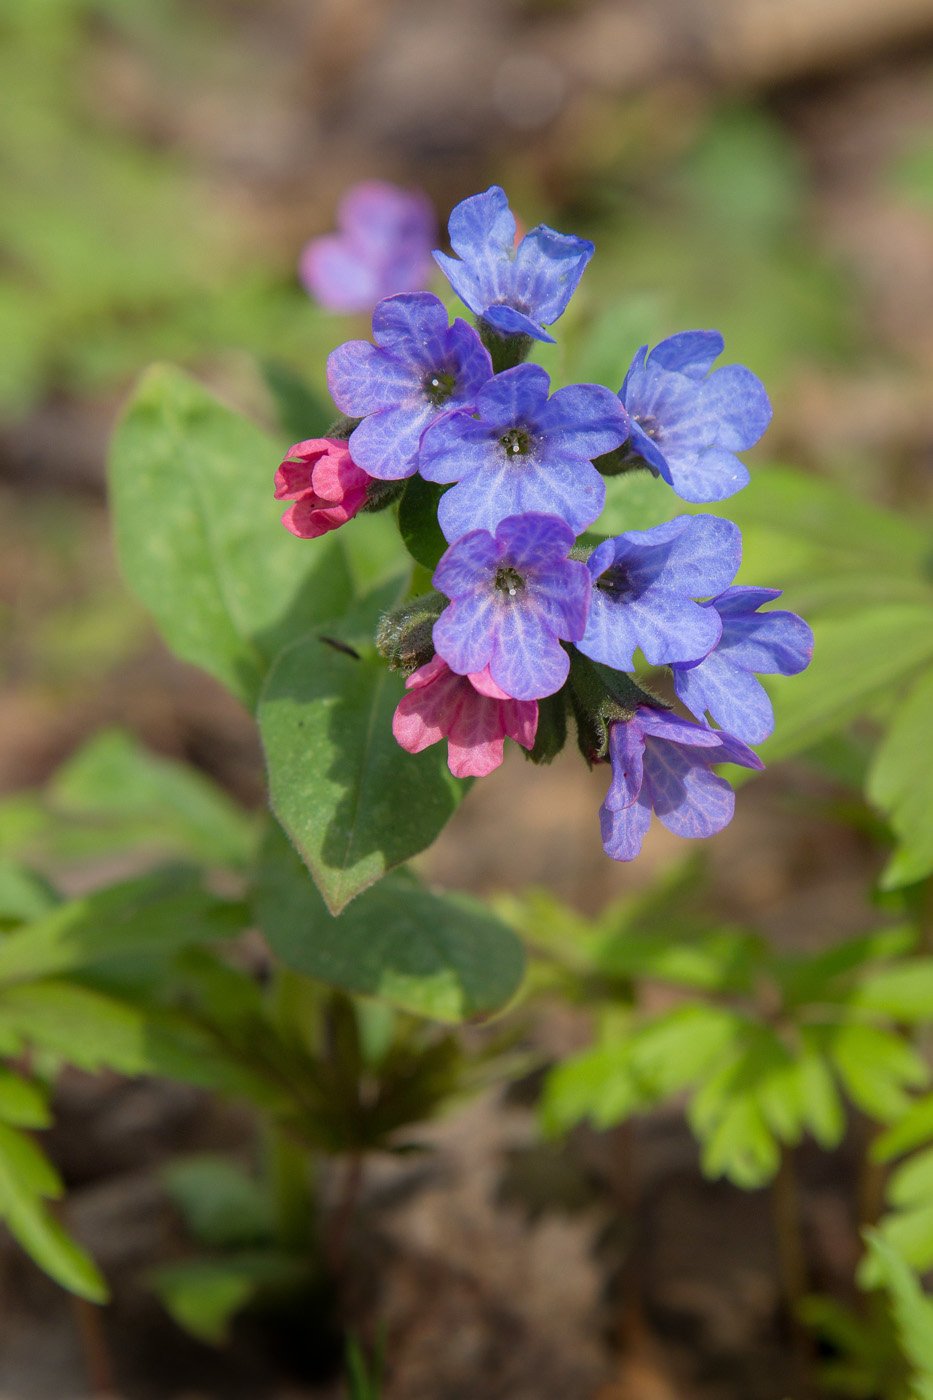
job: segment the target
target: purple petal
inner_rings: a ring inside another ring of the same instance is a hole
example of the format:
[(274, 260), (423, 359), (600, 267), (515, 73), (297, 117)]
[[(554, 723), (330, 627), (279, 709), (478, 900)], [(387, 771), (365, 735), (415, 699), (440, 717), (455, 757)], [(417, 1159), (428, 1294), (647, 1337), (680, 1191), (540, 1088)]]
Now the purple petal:
[(544, 407), (539, 419), (540, 427), (547, 436), (549, 450), (584, 459), (592, 459), (621, 445), (628, 438), (630, 427), (628, 416), (616, 395), (604, 387), (591, 384), (578, 384), (559, 389)]
[(768, 613), (752, 613), (743, 617), (722, 612), (717, 601), (716, 606), (724, 621), (722, 649), (727, 651), (736, 663), (751, 671), (767, 674), (794, 675), (805, 669), (812, 658), (813, 646), (813, 634), (807, 623), (796, 614), (780, 610)]
[(600, 824), (603, 847), (606, 853), (615, 860), (630, 861), (638, 855), (650, 825), (651, 816), (650, 799), (644, 790), (638, 799), (628, 807), (612, 811), (604, 804), (600, 809)]
[(546, 514), (532, 513), (503, 519), (496, 531), (496, 539), (503, 552), (503, 558), (521, 574), (534, 573), (541, 564), (567, 555), (575, 540), (573, 529), (558, 518)]
[(555, 635), (566, 640), (579, 642), (585, 631), (590, 604), (591, 584), (589, 572), (582, 562), (574, 560), (556, 560), (549, 564), (543, 564), (537, 568), (533, 577), (535, 605)]
[[(435, 587), (452, 599), (465, 596), (491, 583), (491, 577), (499, 561), (501, 549), (491, 534), (484, 530), (474, 530), (460, 538), (447, 549), (437, 565), (432, 581)], [(481, 666), (473, 669), (481, 670)]]
[(404, 406), (386, 409), (365, 418), (349, 437), (349, 448), (354, 462), (371, 476), (384, 480), (400, 480), (416, 473), (419, 439), (430, 414), (430, 405), (424, 404), (417, 407)]
[(445, 352), (437, 367), (443, 365), (456, 375), (456, 387), (449, 406), (471, 408), (479, 390), (492, 376), (492, 364), (490, 356), (475, 329), (461, 318), (456, 318), (446, 333)]
[(369, 310), (381, 296), (381, 280), (377, 269), (367, 262), (340, 235), (328, 235), (313, 240), (306, 245), (299, 260), (299, 277), (307, 291), (323, 306), (330, 310), (346, 313)]
[(636, 801), (641, 790), (643, 781), (643, 759), (645, 747), (645, 735), (637, 718), (627, 723), (616, 723), (610, 728), (609, 749), (613, 777), (604, 804), (609, 811), (616, 811), (629, 806)]
[(645, 760), (645, 785), (655, 812), (664, 825), (675, 834), (685, 838), (696, 839), (711, 836), (728, 824), (734, 813), (735, 797), (730, 785), (703, 764), (697, 764), (688, 750), (649, 739), (646, 745)]
[(614, 538), (615, 560), (622, 566), (631, 585), (637, 589), (660, 587), (691, 597), (717, 594), (732, 581), (741, 561), (741, 534), (734, 522), (706, 514), (694, 516), (679, 516), (670, 521), (643, 531), (631, 531)]
[(489, 668), (494, 681), (518, 701), (542, 698), (559, 690), (566, 680), (569, 672), (569, 657), (535, 607), (517, 594), (516, 599), (500, 605), (495, 621), (495, 636)]
[[(647, 735), (683, 746), (718, 749), (722, 747), (722, 740), (724, 736), (701, 725), (694, 724), (669, 711), (641, 705), (636, 712), (636, 717), (643, 731)], [(708, 760), (715, 763), (715, 757)]]
[(394, 256), (402, 245), (416, 243), (426, 249), (437, 234), (437, 222), (432, 203), (422, 191), (405, 190), (383, 181), (373, 180), (358, 183), (345, 193), (338, 208), (338, 223), (341, 229), (352, 236), (355, 245), (372, 256), (384, 259)]
[(750, 449), (765, 432), (772, 418), (772, 408), (767, 394), (759, 379), (748, 369), (740, 365), (731, 365), (715, 370), (703, 387), (703, 406), (711, 419), (718, 421), (719, 429), (714, 441), (718, 446), (734, 451)]
[(644, 372), (644, 367), (648, 349), (648, 345), (643, 345), (636, 351), (622, 384), (618, 397), (627, 406), (629, 401), (628, 396), (630, 390), (640, 379)]
[(632, 670), (635, 649), (640, 647), (650, 665), (664, 665), (679, 661), (695, 660), (706, 655), (716, 643), (720, 635), (721, 625), (715, 610), (706, 608), (681, 595), (662, 588), (649, 588), (639, 596), (619, 597), (594, 587), (586, 632), (580, 644), (580, 650), (593, 659), (623, 671)]
[(419, 385), (410, 367), (367, 341), (355, 340), (340, 345), (329, 355), (327, 363), (327, 381), (332, 398), (341, 412), (358, 417), (396, 406), (404, 400), (414, 398)]
[(782, 596), (783, 590), (741, 585), (733, 585), (711, 600), (711, 604), (715, 606), (724, 620), (730, 616), (742, 616), (753, 613), (766, 603), (773, 601)]
[(712, 367), (714, 361), (724, 350), (724, 340), (719, 332), (711, 330), (697, 330), (678, 333), (659, 343), (650, 353), (649, 360), (666, 370), (679, 372), (694, 380), (703, 380)]

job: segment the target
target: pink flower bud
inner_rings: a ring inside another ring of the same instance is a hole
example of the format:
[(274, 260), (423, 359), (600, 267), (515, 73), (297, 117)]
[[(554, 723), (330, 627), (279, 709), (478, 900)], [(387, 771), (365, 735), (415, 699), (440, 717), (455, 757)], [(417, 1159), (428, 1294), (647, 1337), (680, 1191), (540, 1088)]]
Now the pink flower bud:
[(316, 538), (344, 524), (358, 512), (365, 502), (370, 476), (352, 460), (346, 440), (323, 438), (307, 440), (294, 445), (276, 472), (275, 481), (275, 498), (294, 502), (282, 516), (283, 523), (290, 532), (301, 538)]

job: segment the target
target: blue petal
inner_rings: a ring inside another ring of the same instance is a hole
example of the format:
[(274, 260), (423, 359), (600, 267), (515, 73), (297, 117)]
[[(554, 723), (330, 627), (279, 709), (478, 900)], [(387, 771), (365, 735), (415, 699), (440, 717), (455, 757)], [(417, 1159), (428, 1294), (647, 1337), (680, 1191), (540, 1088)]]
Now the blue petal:
[(555, 636), (577, 643), (583, 637), (587, 623), (591, 594), (591, 582), (588, 570), (581, 561), (562, 559), (540, 565), (531, 576), (534, 605)]
[[(443, 415), (428, 426), (422, 438), (419, 455), (419, 472), (427, 480), (440, 484), (449, 484), (475, 472), (484, 465), (492, 465), (501, 455), (497, 438), (491, 434), (487, 425), (476, 420), (467, 410), (456, 410)], [(475, 522), (470, 528), (488, 528), (481, 522)]]
[(434, 260), (446, 277), (457, 295), (471, 311), (478, 315), (482, 312), (487, 302), (487, 289), (486, 282), (479, 269), (454, 257), (436, 250), (433, 254)]
[(740, 365), (730, 365), (715, 371), (704, 385), (703, 394), (704, 407), (710, 418), (719, 424), (718, 434), (712, 440), (719, 446), (734, 451), (749, 449), (761, 438), (772, 418), (772, 408), (767, 394), (760, 380), (748, 369)]
[(658, 587), (690, 597), (707, 596), (719, 593), (732, 581), (741, 561), (741, 533), (733, 522), (711, 515), (682, 516), (643, 531), (629, 531), (613, 540), (615, 561), (623, 567), (630, 585), (637, 591)]
[(630, 426), (627, 414), (616, 395), (604, 387), (592, 384), (578, 384), (559, 389), (546, 405), (539, 418), (540, 428), (547, 436), (549, 447), (563, 454), (590, 460), (621, 445), (629, 435)]
[(475, 260), (487, 254), (510, 257), (513, 250), (516, 229), (515, 220), (509, 208), (507, 196), (501, 187), (494, 185), (484, 192), (463, 200), (452, 210), (448, 224), (450, 243), (456, 253), (465, 260)]
[(645, 360), (648, 349), (648, 345), (643, 345), (636, 351), (625, 377), (618, 396), (624, 405), (628, 406), (628, 394), (637, 376), (641, 375), (644, 371)]
[(550, 377), (542, 367), (531, 364), (522, 364), (495, 375), (484, 387), (476, 400), (476, 411), (482, 419), (492, 427), (504, 431), (510, 428), (536, 425), (546, 404), (550, 385)]
[(595, 249), (590, 241), (570, 235), (564, 235), (542, 224), (532, 229), (523, 239), (514, 256), (511, 300), (516, 306), (546, 325), (550, 325), (562, 315)]
[(419, 440), (430, 412), (429, 405), (390, 408), (366, 417), (350, 436), (349, 449), (354, 462), (370, 475), (382, 480), (398, 480), (411, 476), (416, 472)]
[(366, 341), (358, 340), (344, 343), (330, 353), (327, 363), (327, 380), (332, 399), (342, 412), (354, 417), (361, 417), (399, 404), (414, 397), (418, 388), (417, 378), (409, 366)]
[(730, 497), (747, 485), (750, 477), (743, 463), (731, 452), (721, 448), (711, 447), (689, 460), (680, 459), (670, 452), (666, 453), (670, 483), (676, 494), (686, 501), (699, 504), (716, 502)]
[(474, 530), (459, 539), (447, 549), (437, 565), (432, 581), (435, 587), (452, 599), (465, 596), (492, 582), (492, 575), (499, 561), (501, 550), (489, 532), (482, 530)]
[[(725, 736), (704, 726), (692, 723), (669, 711), (641, 705), (636, 713), (637, 720), (646, 735), (691, 748), (722, 750)], [(711, 762), (724, 761), (714, 754), (707, 760)]]
[(679, 372), (694, 380), (703, 380), (724, 348), (724, 340), (719, 332), (711, 330), (682, 331), (662, 341), (650, 353), (649, 360), (666, 370)]
[(638, 799), (631, 805), (615, 811), (611, 810), (604, 804), (600, 809), (600, 824), (603, 847), (606, 853), (615, 860), (630, 861), (638, 855), (650, 826), (651, 814), (649, 795), (643, 790)]
[(547, 333), (538, 322), (506, 303), (491, 302), (482, 309), (482, 318), (502, 335), (527, 335), (534, 339), (546, 343), (555, 343), (554, 338)]
[(688, 669), (675, 667), (673, 671), (675, 690), (684, 705), (700, 720), (707, 710), (718, 725), (747, 743), (760, 743), (773, 732), (774, 719), (771, 701), (761, 685), (753, 675), (717, 648), (698, 666)]
[(751, 671), (766, 674), (794, 675), (805, 669), (812, 658), (813, 634), (807, 623), (797, 615), (787, 611), (741, 615), (722, 610), (723, 632), (722, 649), (727, 650), (734, 661)]

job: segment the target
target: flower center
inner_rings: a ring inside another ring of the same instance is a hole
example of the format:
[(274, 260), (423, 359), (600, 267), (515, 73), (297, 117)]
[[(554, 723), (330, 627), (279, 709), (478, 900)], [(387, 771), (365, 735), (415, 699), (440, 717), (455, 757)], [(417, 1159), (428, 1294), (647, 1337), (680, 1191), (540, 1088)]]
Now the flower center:
[(632, 421), (638, 425), (646, 436), (653, 440), (657, 439), (660, 430), (660, 426), (655, 418), (649, 415), (640, 415), (636, 414), (632, 416)]
[(634, 592), (626, 571), (622, 565), (613, 565), (601, 574), (595, 581), (595, 586), (621, 602)]
[(435, 407), (441, 407), (452, 395), (456, 387), (455, 375), (445, 371), (432, 371), (424, 378), (423, 385), (426, 396)]
[(528, 432), (519, 428), (513, 428), (504, 434), (500, 439), (500, 443), (508, 460), (515, 457), (527, 455), (531, 452), (532, 440)]
[(515, 597), (525, 586), (525, 579), (511, 566), (502, 566), (497, 569), (494, 582), (497, 590), (509, 597)]

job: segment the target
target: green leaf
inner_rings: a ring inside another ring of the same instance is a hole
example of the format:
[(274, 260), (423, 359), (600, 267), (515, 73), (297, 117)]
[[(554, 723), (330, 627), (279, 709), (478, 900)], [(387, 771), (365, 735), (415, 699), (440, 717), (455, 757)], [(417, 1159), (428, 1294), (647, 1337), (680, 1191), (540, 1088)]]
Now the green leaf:
[(216, 785), (190, 766), (150, 754), (131, 736), (117, 729), (100, 732), (57, 771), (46, 795), (55, 813), (75, 819), (112, 825), (121, 832), (121, 845), (127, 844), (126, 829), (136, 844), (152, 844), (208, 862), (243, 865), (252, 853), (256, 823)]
[(243, 928), (243, 908), (221, 901), (202, 888), (200, 875), (182, 871), (165, 871), (119, 884), (61, 905), (41, 919), (14, 932), (0, 943), (0, 983), (21, 982), (86, 967), (106, 959), (151, 951), (167, 955), (181, 947), (235, 935)]
[(228, 1256), (217, 1259), (196, 1259), (163, 1266), (149, 1273), (148, 1280), (169, 1313), (182, 1328), (200, 1340), (213, 1345), (220, 1345), (227, 1341), (233, 1317), (266, 1289), (283, 1290), (297, 1289), (309, 1281), (309, 1268), (300, 1258), (270, 1251)]
[(282, 653), (270, 674), (257, 713), (267, 761), (271, 806), (310, 869), (329, 908), (335, 914), (392, 868), (431, 844), (455, 810), (467, 787), (449, 773), (443, 742), (413, 756), (399, 746), (392, 733), (393, 712), (404, 691), (401, 677), (388, 671), (369, 641), (380, 611), (387, 605), (386, 590), (368, 601), (357, 625), (333, 629), (327, 638), (313, 635)]
[(300, 375), (285, 362), (265, 356), (259, 360), (259, 371), (275, 405), (279, 425), (292, 444), (324, 435), (336, 415), (333, 406), (311, 388)]
[(865, 974), (854, 991), (847, 999), (847, 1003), (865, 1010), (874, 1011), (906, 1023), (933, 1021), (933, 957), (918, 957), (904, 960), (898, 964)]
[(63, 1287), (94, 1302), (104, 1302), (107, 1297), (107, 1287), (101, 1275), (89, 1257), (69, 1236), (43, 1203), (43, 1198), (58, 1198), (62, 1193), (62, 1186), (57, 1174), (32, 1140), (6, 1124), (0, 1122), (0, 1215), (16, 1239), (37, 1264)]
[(17, 1127), (39, 1129), (48, 1127), (52, 1121), (45, 1093), (39, 1085), (25, 1079), (5, 1068), (0, 1068), (0, 1120)]
[(441, 556), (446, 550), (448, 543), (442, 532), (437, 519), (438, 504), (444, 488), (426, 481), (416, 474), (409, 479), (399, 506), (398, 524), (405, 546), (416, 561), (433, 573)]
[(811, 1034), (820, 1041), (854, 1104), (879, 1122), (888, 1124), (907, 1110), (910, 1100), (905, 1090), (925, 1085), (929, 1079), (929, 1069), (917, 1051), (895, 1032), (872, 1026), (854, 1023), (833, 1027), (811, 1027)]
[(21, 865), (8, 861), (0, 861), (0, 927), (13, 927), (40, 918), (54, 908), (59, 902), (59, 897), (46, 880)]
[(650, 1106), (654, 1097), (639, 1080), (632, 1067), (630, 1046), (624, 1040), (593, 1047), (562, 1062), (547, 1075), (539, 1109), (541, 1129), (549, 1137), (566, 1131), (580, 1121), (589, 1120), (597, 1129), (605, 1129), (624, 1121), (634, 1113)]
[(899, 1336), (904, 1352), (914, 1371), (912, 1383), (912, 1400), (933, 1400), (933, 1302), (925, 1296), (918, 1281), (894, 1246), (878, 1230), (865, 1231), (869, 1252), (867, 1262), (871, 1267), (860, 1273), (860, 1282), (867, 1287), (883, 1286), (889, 1293)]
[(264, 849), (258, 877), (257, 907), (259, 922), (274, 952), (290, 967), (316, 979), (358, 993), (375, 996), (415, 1013), (450, 1022), (489, 1014), (508, 1002), (519, 986), (523, 971), (522, 946), (510, 929), (475, 901), (459, 895), (436, 895), (417, 884), (411, 876), (399, 871), (357, 899), (337, 918), (331, 916), (302, 864), (281, 833), (272, 832)]
[(208, 670), (248, 705), (254, 705), (269, 664), (282, 647), (320, 621), (341, 614), (351, 595), (351, 582), (338, 540), (306, 541), (294, 538), (280, 525), (280, 510), (272, 496), (272, 478), (281, 456), (281, 444), (215, 400), (192, 379), (169, 366), (156, 366), (144, 376), (117, 430), (111, 455), (110, 480), (118, 550), (127, 581), (155, 618), (169, 645), (179, 656)]
[(933, 1136), (933, 1093), (912, 1102), (902, 1117), (876, 1138), (872, 1146), (871, 1155), (875, 1161), (886, 1162), (929, 1141)]
[(274, 1214), (269, 1196), (260, 1183), (227, 1158), (217, 1155), (204, 1154), (175, 1160), (162, 1170), (161, 1178), (173, 1202), (183, 1215), (193, 1236), (208, 1247), (235, 1248), (267, 1243), (274, 1232)]
[[(919, 680), (905, 699), (900, 700), (891, 725), (877, 752), (867, 785), (867, 797), (885, 813), (898, 839), (898, 847), (881, 878), (882, 888), (894, 888), (920, 880), (933, 871), (933, 764), (917, 761), (929, 746), (930, 717), (933, 712), (933, 670), (932, 666)], [(928, 629), (933, 628), (932, 615), (927, 624)]]

